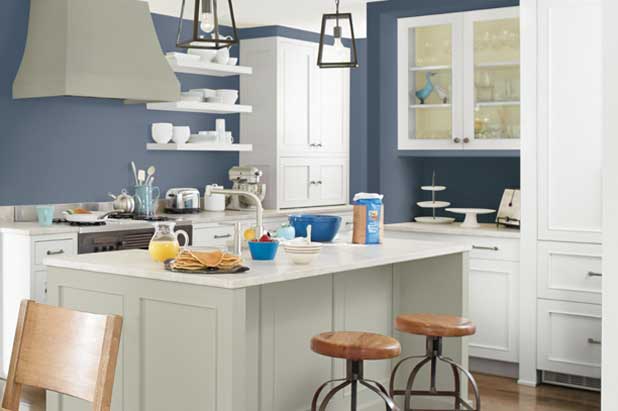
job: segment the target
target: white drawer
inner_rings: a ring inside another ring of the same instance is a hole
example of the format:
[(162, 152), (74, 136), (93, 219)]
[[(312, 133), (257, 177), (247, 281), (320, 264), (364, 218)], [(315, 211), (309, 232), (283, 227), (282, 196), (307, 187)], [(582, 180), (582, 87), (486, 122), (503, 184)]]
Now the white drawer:
[(209, 246), (216, 247), (225, 246), (227, 242), (233, 240), (234, 232), (234, 225), (220, 225), (216, 224), (211, 226), (199, 227), (193, 229), (193, 246)]
[(601, 378), (601, 306), (597, 305), (557, 301), (539, 299), (537, 308), (538, 320), (538, 369), (595, 378)]
[(572, 243), (538, 242), (538, 272), (537, 281), (539, 297), (544, 298), (588, 303), (601, 304), (602, 290), (602, 280), (601, 276), (602, 262), (602, 249), (600, 245)]
[(76, 245), (75, 240), (68, 238), (70, 239), (58, 239), (50, 240), (36, 241), (34, 245), (35, 253), (35, 265), (42, 265), (45, 257), (56, 255), (71, 255), (76, 254)]
[(340, 229), (340, 233), (342, 233), (349, 232), (353, 230), (353, 215), (351, 214), (344, 214), (346, 215), (341, 215), (342, 219), (342, 223)]

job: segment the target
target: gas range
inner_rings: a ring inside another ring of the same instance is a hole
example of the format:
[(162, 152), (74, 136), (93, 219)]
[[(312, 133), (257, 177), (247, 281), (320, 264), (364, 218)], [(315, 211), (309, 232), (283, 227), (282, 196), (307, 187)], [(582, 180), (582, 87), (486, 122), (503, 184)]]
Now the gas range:
[[(146, 229), (152, 229), (155, 223), (161, 221), (176, 221), (176, 219), (165, 216), (157, 216), (147, 217), (137, 216), (133, 214), (125, 213), (109, 216), (105, 221), (90, 223), (81, 223), (69, 222), (63, 219), (54, 219), (54, 224), (61, 224), (73, 226), (78, 228), (78, 233), (96, 233), (131, 230)], [(190, 225), (192, 222), (182, 219), (183, 226)]]

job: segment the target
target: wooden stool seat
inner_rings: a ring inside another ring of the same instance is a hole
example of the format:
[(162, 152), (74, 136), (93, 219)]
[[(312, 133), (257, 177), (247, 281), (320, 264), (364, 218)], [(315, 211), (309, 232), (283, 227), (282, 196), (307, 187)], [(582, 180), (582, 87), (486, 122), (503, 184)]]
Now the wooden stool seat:
[(394, 338), (378, 334), (362, 332), (326, 332), (313, 337), (311, 341), (311, 349), (315, 352), (326, 356), (356, 361), (390, 359), (398, 356), (401, 351), (400, 343)]
[(447, 315), (431, 314), (403, 314), (396, 317), (396, 326), (397, 330), (411, 334), (420, 335), (431, 337), (459, 337), (473, 335), (476, 330), (476, 326), (469, 320), (465, 318)]

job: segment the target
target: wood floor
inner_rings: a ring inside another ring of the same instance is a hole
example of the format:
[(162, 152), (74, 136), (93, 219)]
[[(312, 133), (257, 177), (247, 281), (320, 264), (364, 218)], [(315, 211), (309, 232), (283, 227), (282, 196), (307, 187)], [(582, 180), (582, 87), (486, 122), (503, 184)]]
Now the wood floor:
[[(482, 402), (482, 410), (487, 411), (600, 411), (600, 394), (593, 392), (547, 385), (542, 385), (535, 388), (518, 385), (514, 379), (485, 375), (475, 374), (479, 386)], [(23, 396), (24, 402), (19, 410), (36, 411), (44, 411), (44, 396), (42, 391), (26, 390)], [(3, 383), (0, 379), (0, 387), (3, 391)]]

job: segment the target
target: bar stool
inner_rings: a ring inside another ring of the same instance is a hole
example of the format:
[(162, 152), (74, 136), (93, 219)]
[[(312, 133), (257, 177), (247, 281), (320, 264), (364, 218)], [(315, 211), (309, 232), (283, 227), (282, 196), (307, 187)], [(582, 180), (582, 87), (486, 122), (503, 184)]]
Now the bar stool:
[[(389, 393), (392, 398), (404, 395), (404, 411), (412, 411), (411, 404), (411, 396), (431, 396), (454, 397), (454, 408), (441, 411), (458, 411), (463, 410), (480, 411), (481, 403), (477, 384), (470, 372), (449, 358), (442, 356), (442, 337), (460, 337), (472, 335), (477, 331), (475, 325), (467, 319), (448, 315), (424, 314), (401, 314), (396, 319), (395, 326), (397, 330), (407, 333), (426, 336), (426, 354), (407, 357), (398, 362), (392, 372), (389, 387)], [(445, 363), (451, 367), (454, 380), (454, 391), (439, 391), (436, 387), (436, 370), (437, 360)], [(396, 374), (400, 366), (407, 360), (423, 358), (411, 371), (404, 390), (394, 388)], [(418, 373), (428, 362), (430, 366), (430, 389), (427, 391), (413, 390), (413, 384)], [(471, 383), (475, 398), (474, 408), (460, 397), (460, 379), (459, 370), (463, 373)]]
[[(386, 409), (393, 411), (399, 410), (383, 385), (376, 381), (364, 378), (363, 371), (363, 361), (389, 359), (396, 357), (400, 354), (401, 347), (398, 341), (394, 338), (378, 334), (359, 332), (326, 332), (313, 337), (311, 341), (311, 349), (315, 352), (325, 356), (345, 359), (347, 364), (346, 378), (327, 381), (318, 388), (313, 397), (311, 411), (325, 411), (328, 404), (336, 394), (347, 386), (351, 386), (351, 411), (357, 411), (357, 385), (361, 384), (382, 398), (386, 405)], [(327, 385), (334, 382), (341, 383), (330, 390), (325, 396), (318, 409), (318, 400), (321, 392)]]

